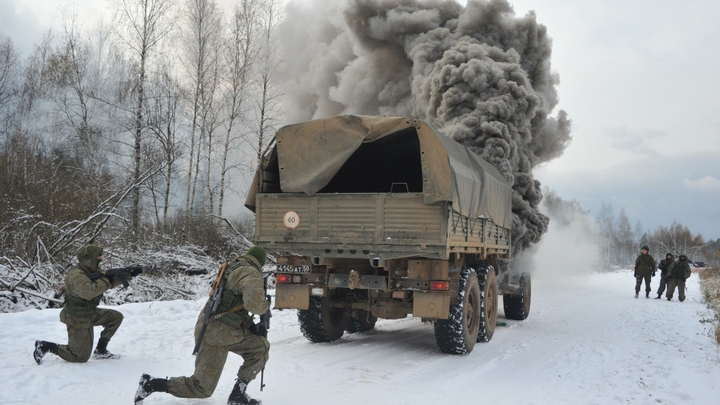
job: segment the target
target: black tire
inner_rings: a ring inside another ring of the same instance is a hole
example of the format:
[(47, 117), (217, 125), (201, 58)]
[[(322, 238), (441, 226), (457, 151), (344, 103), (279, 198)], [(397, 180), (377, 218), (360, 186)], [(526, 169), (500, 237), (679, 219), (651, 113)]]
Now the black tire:
[(523, 274), (519, 280), (520, 289), (519, 293), (514, 294), (508, 293), (503, 294), (504, 311), (506, 318), (513, 320), (523, 320), (527, 318), (530, 312), (531, 296), (531, 279), (529, 274)]
[(496, 328), (498, 308), (498, 288), (495, 271), (492, 266), (478, 268), (477, 275), (480, 283), (481, 297), (480, 326), (477, 337), (477, 342), (487, 342), (491, 340)]
[(311, 297), (308, 310), (298, 310), (298, 319), (302, 334), (309, 340), (314, 343), (323, 342), (330, 342), (339, 339), (344, 334), (348, 321), (348, 316), (345, 310), (341, 308), (330, 308), (328, 297)]
[(365, 332), (374, 329), (376, 322), (378, 318), (374, 316), (366, 311), (360, 310), (357, 317), (349, 317), (348, 322), (346, 328), (346, 332), (351, 333)]
[(458, 305), (450, 305), (449, 319), (434, 321), (434, 333), (437, 345), (442, 352), (453, 354), (467, 354), (473, 350), (480, 325), (480, 309), (481, 295), (477, 277), (473, 269), (467, 267), (462, 269), (459, 282)]

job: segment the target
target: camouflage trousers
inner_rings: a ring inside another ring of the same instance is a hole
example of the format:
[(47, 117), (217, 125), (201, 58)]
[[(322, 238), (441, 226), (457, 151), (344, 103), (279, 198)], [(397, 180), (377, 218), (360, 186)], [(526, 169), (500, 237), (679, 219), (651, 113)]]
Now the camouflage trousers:
[(686, 296), (685, 295), (685, 280), (681, 279), (668, 279), (668, 288), (666, 296), (668, 299), (672, 299), (676, 287), (677, 286), (679, 299), (681, 302), (685, 300)]
[(68, 334), (68, 341), (67, 345), (58, 345), (58, 356), (67, 361), (81, 363), (87, 362), (91, 355), (93, 347), (94, 337), (93, 326), (103, 326), (104, 328), (100, 336), (101, 338), (110, 339), (117, 331), (123, 320), (123, 316), (120, 312), (110, 309), (97, 309), (94, 317), (83, 321), (82, 323), (66, 322)]
[(650, 275), (646, 276), (636, 276), (636, 283), (635, 290), (637, 294), (640, 291), (642, 284), (644, 278), (646, 288), (646, 292), (650, 292), (651, 290), (650, 284), (651, 282), (651, 276)]
[(243, 329), (234, 329), (213, 321), (208, 327), (205, 337), (196, 356), (194, 374), (189, 377), (174, 377), (169, 379), (168, 388), (168, 393), (180, 398), (206, 398), (211, 396), (215, 390), (221, 376), (229, 351), (243, 357), (244, 361), (237, 373), (237, 378), (248, 381), (253, 380), (264, 367), (269, 358), (269, 344), (266, 339)]
[(659, 283), (659, 287), (657, 291), (658, 296), (661, 296), (665, 291), (667, 284), (668, 286), (668, 281), (667, 277), (661, 276), (660, 279)]

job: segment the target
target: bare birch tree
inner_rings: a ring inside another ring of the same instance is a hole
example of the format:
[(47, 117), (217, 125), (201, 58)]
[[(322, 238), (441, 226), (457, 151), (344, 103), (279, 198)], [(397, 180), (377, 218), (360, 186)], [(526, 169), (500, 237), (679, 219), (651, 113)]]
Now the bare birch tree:
[(225, 193), (229, 185), (227, 178), (230, 171), (238, 162), (230, 164), (228, 160), (230, 152), (241, 135), (237, 135), (237, 124), (241, 123), (245, 117), (245, 111), (252, 74), (251, 70), (256, 57), (257, 51), (256, 43), (258, 31), (259, 6), (257, 0), (243, 0), (235, 6), (227, 40), (224, 49), (224, 54), (227, 67), (223, 93), (224, 105), (226, 111), (225, 134), (222, 146), (222, 155), (220, 173), (218, 216), (222, 217), (225, 197)]
[(214, 98), (218, 77), (218, 48), (222, 25), (221, 18), (216, 2), (212, 0), (187, 0), (185, 10), (187, 25), (183, 39), (184, 54), (181, 58), (190, 86), (189, 94), (191, 106), (191, 114), (190, 147), (188, 163), (188, 175), (186, 189), (186, 202), (185, 206), (186, 218), (190, 215), (194, 209), (196, 200), (197, 184), (200, 173), (200, 162), (204, 146), (207, 141), (209, 126), (213, 127), (215, 116), (212, 112)]
[(633, 246), (633, 230), (631, 224), (624, 208), (621, 208), (617, 221), (617, 233), (618, 245), (620, 256), (620, 260), (622, 264), (627, 264), (632, 260), (634, 251)]
[[(136, 185), (140, 179), (142, 170), (142, 150), (144, 122), (143, 118), (144, 106), (146, 100), (145, 88), (149, 64), (160, 43), (170, 32), (173, 26), (173, 19), (170, 13), (174, 2), (170, 0), (114, 0), (115, 10), (115, 21), (118, 26), (118, 35), (121, 41), (135, 58), (137, 65), (135, 88), (134, 129), (133, 140), (133, 172), (132, 177)], [(132, 191), (131, 226), (135, 238), (139, 237), (140, 215), (140, 186)]]
[(4, 116), (8, 111), (10, 102), (16, 95), (18, 91), (17, 86), (18, 54), (10, 37), (0, 37), (0, 117)]
[(263, 0), (261, 11), (262, 31), (260, 47), (261, 51), (258, 56), (257, 71), (259, 91), (257, 110), (257, 127), (256, 131), (257, 139), (256, 149), (257, 155), (256, 164), (260, 165), (262, 152), (266, 142), (266, 138), (272, 130), (276, 119), (278, 105), (283, 94), (279, 87), (275, 85), (274, 76), (282, 60), (279, 50), (279, 46), (276, 34), (277, 28), (280, 18), (281, 2), (277, 0)]
[(77, 15), (66, 9), (62, 14), (63, 20), (63, 29), (58, 47), (50, 59), (50, 74), (55, 88), (50, 97), (58, 108), (70, 133), (70, 140), (77, 150), (82, 152), (83, 163), (81, 173), (88, 173), (88, 196), (94, 204), (100, 202), (101, 168), (103, 158), (102, 141), (102, 128), (95, 121), (95, 115), (98, 109), (97, 100), (91, 96), (98, 93), (97, 85), (100, 72), (92, 72), (99, 64), (93, 60), (103, 55), (92, 55), (90, 41), (83, 39), (77, 21)]
[(600, 211), (596, 219), (598, 225), (598, 229), (602, 240), (601, 252), (604, 264), (616, 264), (616, 256), (613, 248), (616, 235), (616, 223), (615, 216), (613, 212), (613, 208), (611, 204), (602, 203)]
[(182, 97), (182, 91), (178, 82), (173, 76), (169, 64), (164, 64), (154, 81), (152, 96), (147, 108), (147, 122), (149, 130), (153, 133), (163, 155), (162, 159), (165, 165), (163, 173), (164, 186), (162, 192), (162, 213), (161, 218), (155, 203), (157, 219), (163, 230), (167, 231), (172, 179), (176, 168), (175, 163), (181, 152), (177, 127)]

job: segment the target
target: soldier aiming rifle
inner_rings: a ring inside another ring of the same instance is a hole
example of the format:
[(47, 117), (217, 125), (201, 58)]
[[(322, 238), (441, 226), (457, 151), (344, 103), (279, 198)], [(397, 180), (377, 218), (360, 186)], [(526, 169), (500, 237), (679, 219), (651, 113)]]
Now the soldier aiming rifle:
[(104, 292), (121, 284), (128, 286), (129, 279), (143, 272), (143, 267), (139, 266), (129, 267), (104, 271), (100, 269), (99, 264), (102, 259), (103, 248), (90, 243), (77, 252), (78, 264), (68, 272), (65, 282), (65, 303), (60, 315), (60, 321), (66, 324), (68, 333), (68, 344), (64, 345), (46, 341), (36, 341), (33, 356), (38, 365), (42, 364), (44, 355), (50, 352), (67, 361), (81, 363), (87, 362), (90, 357), (94, 338), (93, 326), (104, 326), (93, 355), (95, 359), (117, 359), (121, 357), (112, 353), (107, 350), (107, 345), (122, 323), (123, 317), (121, 313), (115, 310), (97, 308), (102, 299)]

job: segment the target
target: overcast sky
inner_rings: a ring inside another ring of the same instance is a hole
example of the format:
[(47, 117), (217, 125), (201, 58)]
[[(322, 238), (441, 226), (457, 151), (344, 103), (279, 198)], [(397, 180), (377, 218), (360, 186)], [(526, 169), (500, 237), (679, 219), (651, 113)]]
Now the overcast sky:
[[(519, 16), (534, 10), (540, 23), (546, 25), (553, 40), (553, 67), (560, 76), (560, 108), (566, 110), (573, 121), (573, 140), (563, 156), (536, 171), (537, 178), (564, 198), (577, 200), (595, 216), (602, 203), (612, 203), (616, 213), (624, 207), (633, 225), (639, 220), (647, 231), (676, 220), (709, 238), (720, 238), (720, 104), (717, 100), (720, 90), (720, 27), (720, 0), (542, 0), (510, 0)], [(105, 13), (106, 2), (101, 0), (0, 0), (0, 34), (11, 36), (18, 47), (27, 53), (49, 27), (58, 28), (58, 7), (74, 4), (86, 26)]]

